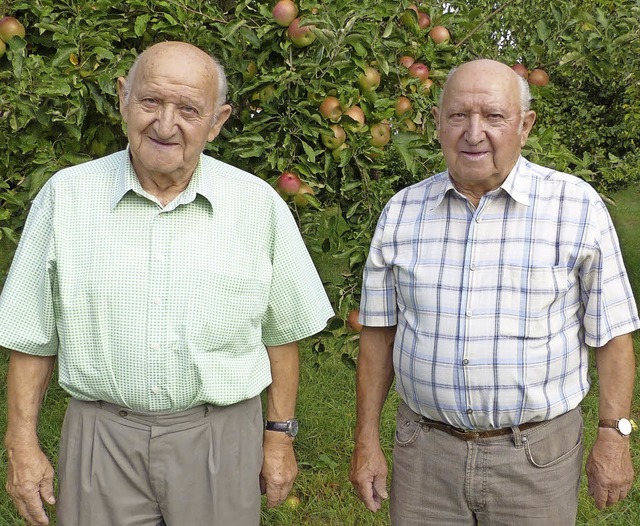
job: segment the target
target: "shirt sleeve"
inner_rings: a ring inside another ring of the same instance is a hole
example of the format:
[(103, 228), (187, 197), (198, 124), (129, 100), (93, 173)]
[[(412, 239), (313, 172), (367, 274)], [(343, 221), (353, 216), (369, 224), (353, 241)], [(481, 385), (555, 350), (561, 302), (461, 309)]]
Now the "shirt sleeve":
[(272, 277), (267, 310), (263, 318), (262, 331), (263, 343), (268, 346), (282, 345), (303, 339), (321, 331), (334, 313), (319, 276), (303, 241), (297, 225), (285, 202), (277, 196), (273, 232)]
[(364, 271), (360, 310), (360, 322), (364, 325), (375, 327), (384, 327), (397, 325), (397, 311), (396, 282), (392, 266), (385, 260), (383, 248), (387, 221), (389, 210), (389, 205), (387, 205), (379, 218), (372, 240)]
[(58, 341), (54, 312), (54, 276), (55, 266), (54, 255), (52, 190), (50, 185), (46, 185), (34, 201), (28, 217), (6, 281), (0, 297), (0, 346), (28, 354), (44, 356), (57, 355)]
[(636, 305), (622, 257), (616, 232), (607, 209), (599, 197), (593, 206), (594, 250), (583, 266), (581, 274), (583, 301), (585, 308), (584, 322), (585, 342), (591, 347), (601, 347), (614, 337), (634, 331), (640, 326)]

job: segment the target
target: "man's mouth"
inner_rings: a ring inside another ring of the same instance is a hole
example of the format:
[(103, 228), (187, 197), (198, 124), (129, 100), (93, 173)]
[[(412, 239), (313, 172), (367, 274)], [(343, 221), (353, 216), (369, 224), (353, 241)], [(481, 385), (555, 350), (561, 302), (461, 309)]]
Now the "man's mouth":
[(489, 151), (480, 151), (476, 152), (472, 151), (462, 151), (461, 153), (467, 158), (471, 160), (478, 160), (483, 158), (488, 155), (489, 155)]

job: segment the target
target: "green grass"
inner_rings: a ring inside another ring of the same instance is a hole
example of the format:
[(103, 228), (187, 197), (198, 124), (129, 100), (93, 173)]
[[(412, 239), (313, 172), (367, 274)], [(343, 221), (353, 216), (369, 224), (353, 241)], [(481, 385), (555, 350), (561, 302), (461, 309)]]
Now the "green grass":
[[(296, 452), (301, 470), (293, 491), (302, 502), (295, 510), (284, 506), (270, 510), (262, 509), (262, 526), (384, 526), (389, 524), (387, 504), (379, 514), (369, 513), (356, 498), (347, 477), (348, 466), (352, 449), (352, 435), (355, 419), (355, 382), (354, 371), (343, 364), (338, 353), (325, 352), (320, 362), (307, 343), (301, 346), (302, 365), (298, 413), (301, 424), (300, 433), (296, 442)], [(611, 209), (620, 237), (626, 262), (635, 291), (640, 291), (640, 239), (638, 227), (640, 223), (640, 188), (632, 187), (613, 196), (616, 203)], [(605, 511), (597, 511), (587, 494), (586, 481), (583, 475), (577, 524), (581, 526), (637, 526), (640, 522), (640, 488), (637, 483), (625, 501)], [(66, 403), (66, 396), (58, 386), (52, 386), (43, 405), (40, 434), (44, 450), (55, 463), (59, 431)], [(597, 380), (583, 404), (585, 423), (585, 444), (588, 452), (595, 437), (597, 410)], [(394, 413), (398, 399), (393, 393), (385, 407), (382, 422), (383, 445), (389, 456), (392, 448), (394, 427)], [(23, 526), (4, 491), (0, 491), (0, 526)], [(632, 440), (635, 471), (640, 473), (640, 434), (635, 434)], [(329, 261), (319, 260), (318, 264), (324, 279), (331, 279), (322, 271), (336, 272), (337, 266)], [(640, 421), (640, 386), (637, 385), (632, 412), (635, 419)], [(0, 358), (0, 385), (4, 390), (6, 370), (6, 355)], [(0, 459), (0, 488), (5, 486), (5, 455), (3, 450)], [(4, 395), (0, 409), (0, 427), (4, 430), (5, 422)], [(637, 337), (635, 341), (637, 355), (640, 350), (640, 341)]]

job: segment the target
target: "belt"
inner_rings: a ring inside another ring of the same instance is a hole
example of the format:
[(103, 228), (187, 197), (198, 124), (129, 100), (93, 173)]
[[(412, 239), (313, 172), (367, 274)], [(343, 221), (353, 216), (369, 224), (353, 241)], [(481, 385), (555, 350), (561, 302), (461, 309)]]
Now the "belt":
[(477, 439), (498, 437), (510, 434), (516, 429), (523, 431), (545, 423), (543, 422), (531, 422), (522, 424), (517, 426), (481, 431), (463, 430), (447, 424), (422, 417), (419, 423), (424, 426), (442, 431), (452, 436), (465, 441), (477, 440)]

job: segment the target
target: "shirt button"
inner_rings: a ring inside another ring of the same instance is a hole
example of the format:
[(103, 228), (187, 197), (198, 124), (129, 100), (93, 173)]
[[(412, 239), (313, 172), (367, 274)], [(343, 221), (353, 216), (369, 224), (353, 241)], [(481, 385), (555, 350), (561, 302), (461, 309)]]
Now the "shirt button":
[(156, 261), (160, 262), (164, 261), (164, 256), (161, 254), (156, 254), (155, 259)]
[(151, 392), (154, 394), (159, 394), (161, 390), (160, 387), (156, 386), (155, 386), (151, 388)]
[(118, 414), (120, 415), (118, 416), (124, 417), (128, 416), (128, 412), (125, 410), (120, 410)]
[(470, 264), (470, 267), (469, 267), (471, 271), (475, 271), (476, 269), (476, 265), (474, 264)]
[(157, 298), (153, 298), (153, 300), (152, 300), (155, 305), (159, 305), (163, 302), (162, 301), (160, 298), (156, 297)]
[(473, 314), (471, 310), (467, 310), (465, 314), (466, 314), (467, 317), (472, 317)]
[(473, 414), (473, 409), (469, 408), (466, 411), (467, 414), (469, 415)]
[(469, 360), (467, 359), (463, 359), (462, 363), (465, 367), (466, 366), (469, 364)]
[(151, 345), (151, 349), (155, 351), (160, 351), (161, 349), (161, 345), (157, 343), (155, 343)]

